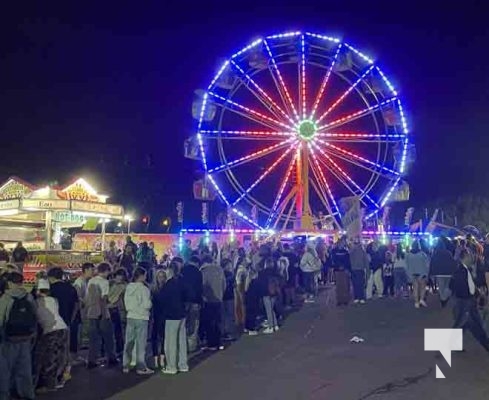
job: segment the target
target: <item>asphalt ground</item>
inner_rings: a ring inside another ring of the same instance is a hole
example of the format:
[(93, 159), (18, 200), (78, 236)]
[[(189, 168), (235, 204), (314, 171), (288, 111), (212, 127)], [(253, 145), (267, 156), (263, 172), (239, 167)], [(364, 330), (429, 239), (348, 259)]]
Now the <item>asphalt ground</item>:
[[(438, 352), (424, 352), (424, 328), (450, 328), (451, 322), (451, 308), (442, 309), (434, 296), (429, 299), (429, 308), (416, 310), (410, 300), (400, 299), (377, 299), (362, 305), (339, 307), (331, 305), (331, 290), (322, 291), (319, 301), (314, 304), (305, 304), (300, 310), (289, 315), (279, 332), (272, 335), (244, 336), (218, 353), (201, 353), (191, 359), (189, 373), (167, 376), (157, 373), (149, 377), (140, 377), (133, 374), (123, 375), (119, 369), (100, 368), (89, 371), (82, 367), (74, 368), (72, 379), (63, 390), (38, 397), (52, 400), (60, 399), (87, 400), (105, 399), (130, 400), (193, 399), (232, 400), (273, 399), (281, 400), (306, 399), (372, 400), (439, 399), (489, 400), (489, 356), (468, 332), (464, 334), (464, 352), (453, 353), (451, 368)], [(439, 367), (447, 379), (435, 379), (435, 365)], [(353, 344), (349, 341), (355, 335), (364, 339), (363, 343)]]

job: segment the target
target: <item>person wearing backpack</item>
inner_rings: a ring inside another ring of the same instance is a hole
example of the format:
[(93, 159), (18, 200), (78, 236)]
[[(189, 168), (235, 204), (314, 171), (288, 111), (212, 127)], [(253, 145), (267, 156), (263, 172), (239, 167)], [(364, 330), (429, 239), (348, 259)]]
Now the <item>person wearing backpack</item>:
[(18, 396), (24, 399), (34, 399), (35, 395), (32, 374), (32, 363), (31, 356), (32, 342), (37, 330), (36, 305), (33, 298), (23, 287), (23, 276), (18, 272), (11, 272), (6, 276), (7, 290), (0, 298), (0, 400), (10, 399), (10, 389), (14, 386)]

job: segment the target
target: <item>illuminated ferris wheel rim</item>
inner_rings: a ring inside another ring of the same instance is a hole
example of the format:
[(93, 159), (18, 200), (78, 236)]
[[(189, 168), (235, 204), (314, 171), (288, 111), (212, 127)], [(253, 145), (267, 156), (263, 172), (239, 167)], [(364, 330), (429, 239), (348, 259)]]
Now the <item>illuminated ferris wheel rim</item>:
[[(325, 197), (330, 199), (336, 210), (335, 214), (339, 214), (339, 209), (318, 161), (319, 156), (325, 158), (331, 163), (331, 167), (346, 181), (358, 190), (362, 190), (322, 148), (326, 148), (337, 157), (352, 160), (376, 170), (376, 179), (382, 174), (390, 174), (391, 184), (377, 202), (370, 197), (367, 189), (373, 178), (364, 188), (363, 197), (367, 198), (374, 209), (367, 217), (374, 215), (379, 209), (385, 205), (398, 185), (404, 172), (409, 141), (407, 123), (398, 93), (387, 77), (371, 58), (347, 43), (335, 38), (314, 33), (297, 31), (283, 34), (271, 35), (254, 41), (237, 52), (224, 62), (214, 77), (203, 95), (198, 125), (197, 137), (200, 150), (200, 155), (207, 178), (226, 205), (239, 216), (257, 228), (268, 229), (270, 222), (283, 195), (284, 184), (281, 185), (265, 227), (260, 226), (236, 206), (243, 198), (251, 204), (248, 195), (254, 187), (262, 181), (262, 176), (248, 189), (243, 188), (235, 178), (228, 178), (235, 181), (233, 185), (240, 194), (236, 200), (230, 202), (216, 181), (215, 174), (221, 171), (228, 173), (232, 167), (248, 161), (261, 154), (288, 147), (281, 157), (264, 172), (265, 176), (291, 152), (293, 158), (283, 182), (287, 180), (297, 160), (299, 152), (306, 147), (311, 159), (311, 165), (317, 167), (317, 179), (324, 192)], [(280, 142), (253, 154), (230, 161), (222, 153), (222, 141), (220, 155), (224, 163), (216, 167), (209, 168), (205, 150), (204, 141), (213, 135), (227, 135), (257, 140), (265, 136), (267, 141), (272, 137)], [(355, 82), (349, 82), (349, 88), (323, 113), (319, 113), (319, 105), (331, 75), (342, 75), (333, 69), (342, 49), (352, 52), (366, 63), (366, 68)], [(358, 91), (358, 87), (372, 71), (376, 71), (382, 79), (391, 96), (370, 106), (366, 100), (366, 108), (330, 122), (326, 120), (335, 107), (339, 104), (353, 91)], [(309, 63), (305, 50), (307, 41), (310, 37), (336, 45), (336, 50), (313, 103), (308, 105), (306, 93), (307, 87), (306, 69)], [(401, 132), (395, 134), (347, 133), (333, 133), (332, 129), (381, 109), (388, 104), (396, 105), (399, 113)], [(398, 168), (391, 168), (374, 162), (334, 144), (334, 140), (388, 141), (396, 138), (402, 143), (401, 158)], [(220, 106), (230, 107), (250, 117), (257, 118), (269, 131), (216, 130), (203, 129), (204, 116), (207, 108), (212, 102)], [(215, 92), (216, 84), (228, 68), (232, 68), (246, 84), (253, 87), (270, 106), (269, 116), (233, 101), (231, 95), (223, 96)], [(287, 38), (299, 38), (301, 51), (298, 61), (300, 78), (299, 97), (298, 104), (294, 102), (280, 71), (280, 65), (272, 51), (274, 41)], [(276, 87), (282, 99), (282, 104), (271, 97), (252, 77), (261, 70), (250, 73), (245, 72), (236, 60), (261, 45), (269, 56), (269, 70), (274, 72), (280, 87)], [(262, 203), (256, 201), (262, 210), (266, 208)], [(376, 180), (369, 189), (375, 185)]]

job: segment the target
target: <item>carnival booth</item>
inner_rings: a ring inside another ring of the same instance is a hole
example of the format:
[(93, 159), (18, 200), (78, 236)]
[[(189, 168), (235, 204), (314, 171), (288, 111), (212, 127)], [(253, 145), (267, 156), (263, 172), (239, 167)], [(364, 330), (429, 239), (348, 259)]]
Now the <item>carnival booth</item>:
[(24, 274), (27, 280), (32, 280), (36, 272), (52, 265), (57, 265), (73, 269), (77, 269), (81, 263), (88, 261), (98, 261), (102, 259), (100, 252), (79, 252), (68, 250), (62, 250), (61, 244), (63, 231), (70, 228), (82, 227), (87, 224), (94, 225), (101, 224), (102, 237), (105, 235), (105, 224), (114, 219), (122, 221), (124, 214), (123, 206), (107, 203), (108, 196), (99, 194), (89, 183), (82, 178), (78, 179), (64, 187), (48, 186), (39, 187), (29, 183), (17, 177), (10, 177), (0, 188), (0, 240), (8, 248), (14, 247), (17, 242), (22, 241), (31, 255), (30, 262), (24, 266)]

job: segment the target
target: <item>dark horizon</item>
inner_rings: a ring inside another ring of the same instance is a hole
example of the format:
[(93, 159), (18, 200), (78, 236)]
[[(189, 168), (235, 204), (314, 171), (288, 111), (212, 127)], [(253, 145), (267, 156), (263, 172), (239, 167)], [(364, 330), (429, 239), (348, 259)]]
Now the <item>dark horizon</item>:
[(467, 193), (488, 196), (489, 177), (484, 174), (484, 148), (489, 148), (487, 129), (489, 125), (489, 74), (487, 46), (489, 31), (486, 26), (484, 5), (474, 2), (464, 2), (462, 7), (451, 7), (442, 2), (410, 2), (406, 5), (383, 1), (364, 3), (331, 2), (318, 5), (304, 1), (295, 6), (285, 6), (273, 1), (250, 4), (207, 3), (196, 6), (181, 1), (140, 7), (135, 2), (128, 6), (101, 4), (93, 6), (53, 3), (9, 10), (2, 25), (0, 103), (2, 110), (0, 130), (3, 141), (0, 181), (13, 174), (35, 184), (57, 181), (62, 185), (77, 176), (84, 176), (102, 191), (141, 215), (148, 214), (156, 221), (167, 215), (175, 217), (175, 202), (185, 200), (187, 218), (200, 225), (200, 204), (192, 199), (192, 183), (199, 165), (183, 157), (183, 141), (196, 130), (191, 110), (194, 89), (206, 86), (214, 74), (220, 57), (226, 57), (258, 36), (298, 29), (304, 29), (346, 38), (357, 47), (372, 55), (399, 88), (409, 117), (409, 124), (417, 149), (417, 160), (407, 179), (411, 186), (411, 204), (422, 205), (435, 198)]

